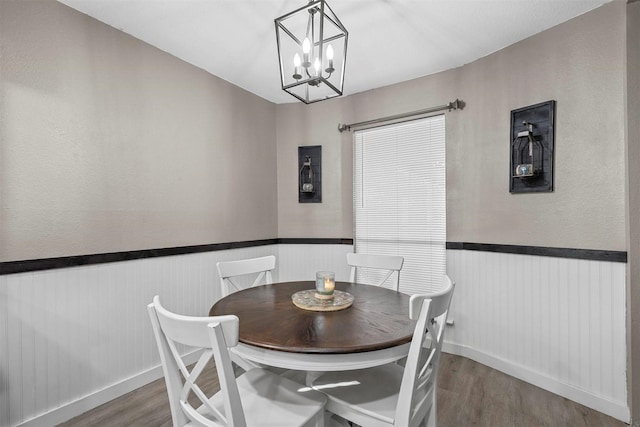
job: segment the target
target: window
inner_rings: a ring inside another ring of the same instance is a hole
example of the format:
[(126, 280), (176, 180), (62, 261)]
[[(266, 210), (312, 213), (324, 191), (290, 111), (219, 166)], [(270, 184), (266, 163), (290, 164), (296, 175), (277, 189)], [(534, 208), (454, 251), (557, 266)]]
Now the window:
[(446, 209), (445, 120), (444, 115), (431, 117), (355, 132), (354, 137), (354, 181), (355, 253), (402, 255), (405, 260), (400, 277), (400, 291), (411, 294), (440, 290), (442, 276), (446, 271)]

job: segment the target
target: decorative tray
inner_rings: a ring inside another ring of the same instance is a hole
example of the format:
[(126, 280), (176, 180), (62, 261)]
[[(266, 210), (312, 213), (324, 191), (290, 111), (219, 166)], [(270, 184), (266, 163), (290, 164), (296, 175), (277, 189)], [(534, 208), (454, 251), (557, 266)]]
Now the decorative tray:
[(336, 311), (345, 309), (349, 307), (353, 304), (354, 298), (350, 293), (337, 290), (334, 291), (334, 299), (319, 299), (315, 297), (316, 291), (315, 289), (312, 290), (306, 290), (297, 292), (292, 295), (292, 301), (295, 306), (304, 310), (325, 312), (330, 311)]

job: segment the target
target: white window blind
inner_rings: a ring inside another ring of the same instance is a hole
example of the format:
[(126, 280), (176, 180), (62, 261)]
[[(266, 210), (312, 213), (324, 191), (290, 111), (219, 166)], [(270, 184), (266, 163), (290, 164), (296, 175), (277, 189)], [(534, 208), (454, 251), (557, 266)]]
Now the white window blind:
[(400, 276), (400, 291), (409, 294), (424, 293), (441, 289), (442, 276), (446, 271), (446, 211), (445, 120), (444, 115), (432, 117), (360, 131), (354, 133), (354, 181), (355, 253), (398, 255), (403, 256), (405, 260)]

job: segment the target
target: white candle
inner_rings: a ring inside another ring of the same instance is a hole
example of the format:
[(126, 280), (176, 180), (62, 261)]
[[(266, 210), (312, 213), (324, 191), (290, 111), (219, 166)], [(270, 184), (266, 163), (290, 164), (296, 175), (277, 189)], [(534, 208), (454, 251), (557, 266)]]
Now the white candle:
[(324, 282), (324, 287), (325, 291), (329, 292), (333, 292), (335, 288), (335, 282), (328, 277), (325, 277)]
[(301, 78), (300, 69), (301, 61), (300, 57), (298, 53), (295, 53), (293, 60), (294, 66), (294, 73), (293, 77), (297, 80), (297, 79)]
[(308, 38), (306, 36), (303, 42), (302, 46), (303, 50), (303, 67), (308, 68), (310, 64), (309, 59), (311, 48), (311, 44)]
[(335, 273), (328, 271), (317, 271), (316, 274), (316, 298), (325, 299), (329, 299), (333, 298), (335, 287)]
[(319, 58), (316, 57), (314, 63), (315, 76), (320, 76), (321, 74), (320, 72), (321, 66)]
[(326, 52), (326, 56), (328, 60), (328, 70), (332, 70), (327, 72), (331, 72), (333, 71), (333, 67), (334, 51), (331, 45), (329, 44), (327, 47)]

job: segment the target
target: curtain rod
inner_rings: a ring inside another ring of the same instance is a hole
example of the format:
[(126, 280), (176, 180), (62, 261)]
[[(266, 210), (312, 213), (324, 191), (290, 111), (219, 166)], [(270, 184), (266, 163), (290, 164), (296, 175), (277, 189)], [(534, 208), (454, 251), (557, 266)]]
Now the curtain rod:
[(356, 127), (366, 125), (379, 123), (414, 116), (445, 110), (451, 111), (459, 109), (462, 110), (465, 105), (464, 101), (457, 99), (456, 100), (447, 104), (416, 111), (389, 116), (351, 124), (339, 124), (338, 127), (339, 132), (347, 131), (351, 131), (352, 127)]

